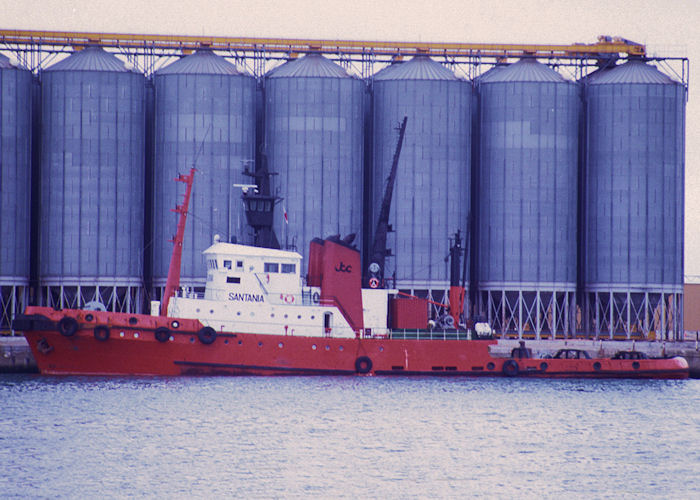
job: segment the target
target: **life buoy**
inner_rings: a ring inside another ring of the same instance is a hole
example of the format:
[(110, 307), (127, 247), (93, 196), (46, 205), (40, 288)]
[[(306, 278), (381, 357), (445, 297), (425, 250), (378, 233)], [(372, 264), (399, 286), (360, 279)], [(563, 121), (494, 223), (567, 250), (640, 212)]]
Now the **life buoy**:
[(164, 327), (159, 327), (155, 330), (154, 334), (156, 339), (160, 342), (165, 342), (169, 340), (170, 336), (170, 332), (168, 328)]
[(215, 330), (211, 327), (207, 326), (208, 327), (204, 327), (197, 332), (197, 336), (200, 341), (201, 342), (206, 345), (212, 344), (216, 340), (217, 334)]
[(375, 289), (379, 287), (379, 281), (376, 277), (372, 277), (371, 279), (370, 277), (369, 284), (370, 288), (371, 288)]
[(110, 335), (110, 332), (108, 327), (104, 325), (99, 325), (94, 328), (93, 332), (95, 339), (102, 342), (108, 340)]
[(517, 362), (512, 359), (508, 359), (510, 360), (505, 361), (502, 367), (503, 374), (509, 377), (514, 377), (518, 375), (519, 371), (519, 366)]
[(76, 319), (68, 316), (64, 316), (58, 323), (58, 330), (63, 336), (70, 337), (76, 333), (78, 329), (78, 323)]
[(291, 304), (294, 303), (294, 296), (290, 294), (288, 294), (284, 296), (284, 299), (285, 303)]
[(361, 356), (356, 359), (355, 366), (356, 372), (360, 374), (364, 374), (369, 373), (372, 369), (373, 364), (370, 358), (366, 356)]

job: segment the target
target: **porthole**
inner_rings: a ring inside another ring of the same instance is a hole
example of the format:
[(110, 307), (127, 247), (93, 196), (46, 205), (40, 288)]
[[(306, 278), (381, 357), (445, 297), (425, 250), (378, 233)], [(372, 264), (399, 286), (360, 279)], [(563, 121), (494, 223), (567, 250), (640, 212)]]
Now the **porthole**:
[(286, 320), (288, 318), (288, 314), (285, 314), (284, 317)]
[(311, 346), (312, 350), (316, 350), (317, 348), (318, 347), (314, 344)]
[(313, 315), (309, 318), (312, 320), (316, 319), (315, 318), (315, 316)]
[(255, 315), (254, 312), (251, 311), (250, 316), (253, 317)]
[(326, 345), (325, 348), (326, 351), (329, 351), (330, 350), (330, 346), (328, 345)]
[(640, 363), (636, 361), (635, 360), (632, 364), (633, 369), (638, 370), (640, 367)]
[(129, 318), (129, 324), (134, 325), (138, 323), (138, 319), (137, 318), (132, 316), (132, 317)]
[(273, 313), (271, 313), (271, 318), (274, 318), (275, 316), (275, 314)]
[(593, 365), (594, 370), (596, 371), (600, 371), (601, 369), (601, 363), (596, 361)]
[(240, 316), (241, 314), (241, 313), (239, 310), (237, 313), (237, 316)]
[(201, 313), (200, 308), (196, 308), (196, 312), (199, 313), (200, 311)]
[(139, 338), (139, 333), (137, 332), (135, 333), (134, 334), (134, 338)]
[(258, 346), (261, 347), (263, 346), (263, 342), (258, 342)]
[(119, 334), (120, 337), (124, 337), (125, 335), (125, 334), (122, 330)]
[(495, 368), (495, 364), (493, 362), (489, 362), (487, 365), (487, 369), (491, 371), (493, 371)]
[(214, 310), (212, 309), (208, 312), (211, 314), (215, 313), (214, 312)]
[(194, 337), (190, 337), (189, 341), (191, 342), (189, 343), (194, 343)]
[(341, 345), (340, 347), (339, 345), (339, 351), (343, 351), (344, 349), (345, 348)]
[(173, 328), (177, 329), (180, 325), (178, 321), (172, 321), (171, 324), (172, 328)]
[(544, 362), (543, 361), (540, 365), (540, 369), (542, 372), (546, 371), (548, 367), (548, 363)]
[(242, 345), (242, 340), (239, 340), (238, 343), (238, 345)]
[(87, 314), (85, 317), (85, 320), (88, 321), (92, 321), (94, 318), (95, 317), (91, 314)]
[(226, 345), (229, 343), (228, 339), (225, 339), (224, 341), (224, 345), (225, 343)]
[(380, 352), (383, 352), (384, 350), (383, 346), (380, 346), (379, 349)]
[(297, 317), (298, 319), (302, 319), (300, 318), (303, 316), (299, 315)]
[(283, 348), (283, 344), (281, 341), (278, 345), (278, 346), (280, 349)]

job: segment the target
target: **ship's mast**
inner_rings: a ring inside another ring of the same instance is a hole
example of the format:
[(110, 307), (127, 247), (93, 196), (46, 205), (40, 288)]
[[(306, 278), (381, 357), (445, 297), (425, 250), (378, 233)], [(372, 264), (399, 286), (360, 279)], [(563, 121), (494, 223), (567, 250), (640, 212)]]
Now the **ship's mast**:
[(172, 241), (174, 245), (169, 267), (165, 290), (163, 296), (160, 312), (160, 316), (167, 316), (167, 311), (170, 299), (175, 293), (175, 290), (179, 287), (181, 268), (181, 260), (185, 226), (193, 182), (194, 174), (196, 170), (193, 166), (190, 171), (189, 175), (180, 174), (175, 180), (186, 183), (186, 188), (183, 203), (172, 210), (180, 215), (177, 227), (177, 232)]
[(255, 172), (251, 172), (246, 169), (243, 174), (254, 178), (256, 189), (244, 189), (243, 196), (246, 218), (249, 226), (253, 228), (255, 232), (255, 245), (260, 247), (276, 249), (281, 249), (279, 242), (273, 229), (274, 211), (274, 207), (282, 199), (277, 196), (271, 194), (270, 176), (275, 174), (268, 172), (266, 158), (264, 156), (261, 165)]
[(396, 148), (379, 215), (377, 222), (368, 270), (370, 287), (375, 288), (383, 285), (385, 258), (387, 254), (386, 241), (389, 228), (388, 221), (399, 159), (405, 132), (407, 121), (407, 116), (404, 116), (403, 120), (399, 128), (399, 137)]
[(454, 325), (459, 325), (460, 315), (463, 314), (465, 294), (465, 290), (464, 283), (466, 270), (465, 270), (460, 284), (461, 255), (463, 251), (461, 244), (461, 232), (458, 230), (454, 237), (454, 243), (450, 249), (450, 287), (448, 295), (449, 299), (449, 305), (448, 312), (454, 321)]

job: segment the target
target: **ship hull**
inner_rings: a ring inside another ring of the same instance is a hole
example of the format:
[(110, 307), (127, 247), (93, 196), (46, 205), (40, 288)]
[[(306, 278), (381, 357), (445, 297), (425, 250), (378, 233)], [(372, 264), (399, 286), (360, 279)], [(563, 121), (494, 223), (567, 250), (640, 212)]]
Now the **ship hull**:
[(137, 375), (160, 376), (197, 375), (348, 375), (481, 377), (582, 378), (652, 378), (679, 379), (688, 377), (688, 364), (683, 358), (627, 360), (599, 359), (517, 359), (493, 357), (488, 349), (496, 340), (476, 340), (314, 337), (223, 332), (211, 335), (198, 320), (79, 310), (58, 311), (48, 308), (30, 307), (15, 325), (24, 332), (42, 374), (69, 375)]

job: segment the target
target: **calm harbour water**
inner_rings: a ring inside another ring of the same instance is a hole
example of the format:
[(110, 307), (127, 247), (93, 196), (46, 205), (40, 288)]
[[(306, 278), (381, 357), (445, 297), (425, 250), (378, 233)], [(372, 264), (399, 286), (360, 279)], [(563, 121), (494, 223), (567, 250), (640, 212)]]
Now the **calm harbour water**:
[(613, 381), (434, 378), (168, 378), (94, 378), (0, 375), (0, 496), (4, 498), (434, 498), (506, 497), (529, 498), (700, 498), (700, 381)]

